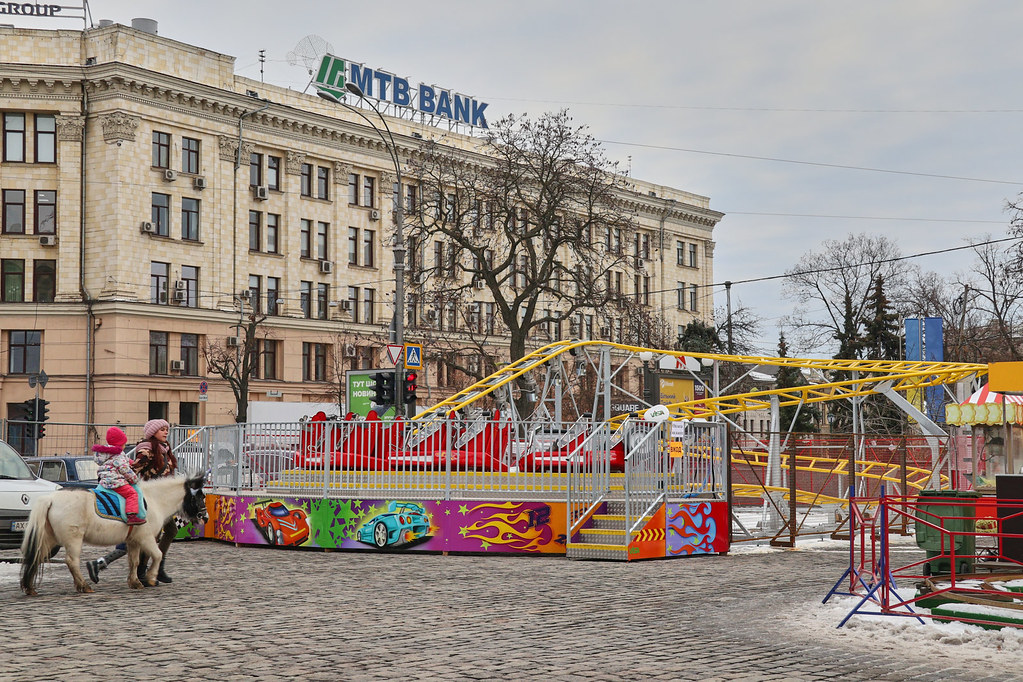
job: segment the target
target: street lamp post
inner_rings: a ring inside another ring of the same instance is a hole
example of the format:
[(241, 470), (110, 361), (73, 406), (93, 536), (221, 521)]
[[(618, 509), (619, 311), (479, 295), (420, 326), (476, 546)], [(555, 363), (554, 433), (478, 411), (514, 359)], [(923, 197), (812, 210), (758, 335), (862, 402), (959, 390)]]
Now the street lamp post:
[[(347, 81), (344, 88), (365, 102), (376, 112), (384, 127), (383, 132), (358, 109), (322, 90), (317, 91), (322, 98), (339, 104), (359, 115), (378, 133), (387, 149), (395, 168), (398, 189), (395, 201), (395, 215), (396, 229), (393, 255), (395, 278), (395, 319), (393, 344), (404, 345), (404, 324), (405, 320), (404, 301), (404, 275), (406, 250), (403, 233), (404, 208), (403, 203), (403, 181), (397, 146), (386, 119), (378, 107), (365, 97), (361, 89), (353, 83)], [(403, 364), (403, 357), (396, 363), (399, 369)]]

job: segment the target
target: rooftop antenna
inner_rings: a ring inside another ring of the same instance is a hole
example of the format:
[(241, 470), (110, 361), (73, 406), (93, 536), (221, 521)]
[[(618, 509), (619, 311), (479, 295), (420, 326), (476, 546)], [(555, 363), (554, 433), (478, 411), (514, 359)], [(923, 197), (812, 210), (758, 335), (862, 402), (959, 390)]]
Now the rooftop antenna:
[(314, 79), (316, 70), (323, 56), (334, 52), (334, 46), (319, 36), (311, 33), (300, 40), (293, 50), (287, 53), (287, 60), (290, 65), (305, 67), (309, 76), (309, 80), (302, 92), (306, 92)]
[(260, 71), (261, 81), (262, 84), (264, 81), (264, 64), (266, 60), (266, 49), (261, 49), (257, 52), (259, 52)]

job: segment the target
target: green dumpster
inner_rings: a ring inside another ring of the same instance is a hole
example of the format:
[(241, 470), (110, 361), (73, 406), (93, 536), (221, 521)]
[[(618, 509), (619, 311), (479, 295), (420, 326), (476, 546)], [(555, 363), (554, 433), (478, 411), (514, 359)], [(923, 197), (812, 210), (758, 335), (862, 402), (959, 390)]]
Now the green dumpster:
[[(925, 576), (952, 572), (951, 561), (954, 547), (957, 574), (974, 572), (976, 548), (976, 502), (982, 495), (975, 491), (935, 490), (923, 490), (919, 496), (915, 513), (915, 535), (918, 546), (927, 552), (928, 561), (923, 567)], [(932, 524), (948, 531), (944, 532), (927, 524)], [(962, 502), (953, 504), (957, 499)]]

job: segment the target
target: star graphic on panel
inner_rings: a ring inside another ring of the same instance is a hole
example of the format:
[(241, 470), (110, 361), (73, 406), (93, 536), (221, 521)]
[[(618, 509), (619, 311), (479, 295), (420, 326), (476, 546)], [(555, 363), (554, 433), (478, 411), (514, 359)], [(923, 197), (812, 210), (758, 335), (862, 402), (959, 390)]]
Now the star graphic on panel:
[(468, 534), (469, 530), (467, 527), (460, 527), (459, 530), (459, 534), (463, 537), (464, 537)]
[(462, 504), (464, 505), (460, 505), (459, 509), (459, 513), (463, 514), (461, 515), (466, 515), (468, 512), (467, 505)]
[(482, 549), (487, 550), (491, 545), (492, 544), (486, 541), (481, 541), (481, 545)]
[(446, 508), (444, 511), (445, 515), (450, 515), (451, 511), (450, 508)]

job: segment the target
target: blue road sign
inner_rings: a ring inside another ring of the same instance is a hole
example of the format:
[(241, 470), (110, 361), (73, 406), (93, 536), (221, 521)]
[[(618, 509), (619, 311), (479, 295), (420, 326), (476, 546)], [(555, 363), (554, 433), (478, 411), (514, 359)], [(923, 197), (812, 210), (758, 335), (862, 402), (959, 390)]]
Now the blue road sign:
[(421, 344), (407, 344), (405, 346), (405, 352), (404, 367), (412, 369), (422, 369), (422, 348)]

